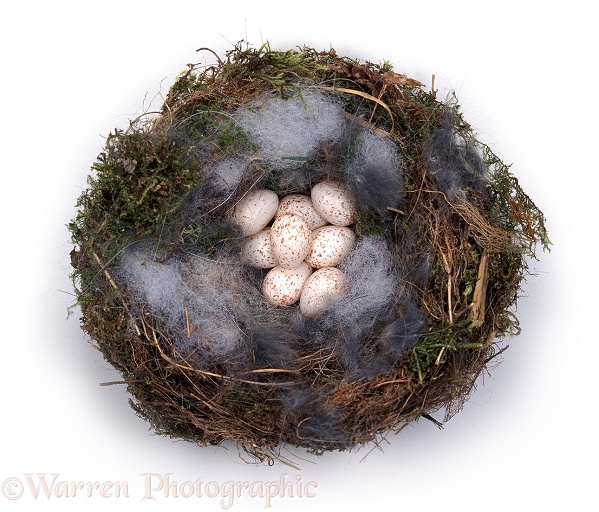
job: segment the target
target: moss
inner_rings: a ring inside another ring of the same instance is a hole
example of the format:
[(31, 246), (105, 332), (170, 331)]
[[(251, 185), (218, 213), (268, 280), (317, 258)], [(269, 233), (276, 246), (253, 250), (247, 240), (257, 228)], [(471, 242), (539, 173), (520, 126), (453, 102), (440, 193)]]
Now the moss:
[(409, 371), (417, 374), (419, 383), (424, 384), (427, 379), (431, 366), (442, 364), (454, 352), (472, 349), (481, 349), (484, 345), (478, 341), (473, 341), (473, 335), (476, 325), (468, 318), (451, 325), (431, 327), (421, 335), (421, 339), (410, 351), (404, 362)]
[(491, 150), (488, 146), (483, 145), (485, 162), (491, 171), (493, 194), (493, 208), (491, 215), (500, 221), (504, 227), (514, 232), (524, 253), (534, 258), (536, 245), (540, 244), (543, 250), (550, 250), (551, 243), (545, 224), (546, 220), (543, 214), (526, 193), (522, 190), (516, 177), (509, 172), (509, 167), (502, 162)]
[(373, 213), (357, 211), (355, 215), (354, 223), (355, 231), (359, 237), (380, 235), (387, 236), (389, 232), (389, 226), (381, 223)]

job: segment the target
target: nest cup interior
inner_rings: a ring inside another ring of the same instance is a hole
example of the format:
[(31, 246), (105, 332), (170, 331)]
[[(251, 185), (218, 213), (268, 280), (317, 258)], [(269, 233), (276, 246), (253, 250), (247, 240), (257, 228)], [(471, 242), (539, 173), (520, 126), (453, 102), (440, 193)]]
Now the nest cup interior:
[[(519, 330), (511, 309), (537, 243), (549, 247), (543, 216), (500, 160), (476, 138), (455, 103), (442, 103), (415, 81), (392, 71), (391, 66), (363, 63), (307, 48), (279, 53), (266, 45), (258, 49), (235, 47), (215, 67), (189, 69), (178, 77), (158, 115), (139, 117), (127, 130), (110, 133), (70, 227), (76, 247), (71, 254), (82, 324), (109, 362), (120, 371), (132, 396), (132, 407), (160, 433), (206, 445), (231, 440), (261, 459), (273, 457), (275, 447), (288, 443), (316, 451), (351, 448), (375, 440), (377, 435), (444, 408), (446, 420), (462, 406), (480, 373), (501, 350), (498, 340)], [(230, 214), (249, 192), (268, 188), (281, 198), (293, 194), (310, 195), (313, 186), (324, 181), (340, 183), (353, 194), (355, 246), (338, 266), (348, 283), (341, 298), (313, 316), (305, 316), (297, 305), (273, 306), (261, 291), (268, 270), (242, 264), (243, 235)]]

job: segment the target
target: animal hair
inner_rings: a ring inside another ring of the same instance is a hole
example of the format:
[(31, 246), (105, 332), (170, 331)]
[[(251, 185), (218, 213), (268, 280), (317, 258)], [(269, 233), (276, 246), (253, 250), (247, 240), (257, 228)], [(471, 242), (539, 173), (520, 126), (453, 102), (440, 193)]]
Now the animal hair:
[(265, 300), (256, 288), (242, 276), (240, 265), (228, 255), (214, 259), (201, 255), (187, 255), (183, 257), (172, 257), (166, 263), (154, 260), (152, 250), (136, 248), (125, 252), (121, 262), (120, 278), (126, 283), (137, 307), (152, 313), (167, 326), (173, 337), (175, 345), (183, 355), (193, 358), (202, 368), (211, 361), (224, 362), (245, 342), (246, 335), (242, 326), (242, 320), (252, 315), (247, 300), (262, 302)]
[(322, 389), (312, 389), (305, 387), (299, 386), (291, 389), (280, 390), (278, 396), (283, 409), (288, 417), (287, 422), (291, 420), (296, 427), (298, 436), (305, 439), (315, 440), (341, 446), (348, 442), (349, 436), (342, 430), (342, 421), (338, 411), (326, 403), (326, 396)]
[(423, 158), (427, 171), (436, 181), (440, 190), (445, 194), (450, 201), (454, 202), (461, 199), (466, 199), (468, 192), (475, 193), (484, 198), (488, 181), (487, 170), (478, 147), (464, 137), (455, 127), (455, 120), (448, 110), (441, 125), (432, 133), (423, 150)]
[(356, 203), (360, 210), (376, 213), (381, 217), (389, 216), (390, 212), (387, 207), (397, 208), (404, 198), (405, 192), (403, 181), (403, 160), (397, 150), (395, 143), (389, 138), (384, 138), (369, 129), (358, 127), (351, 131), (356, 131), (354, 142), (348, 146), (347, 162), (345, 169), (345, 178), (356, 199)]
[(257, 154), (273, 167), (287, 169), (300, 166), (312, 157), (323, 143), (332, 143), (340, 136), (345, 122), (342, 109), (333, 94), (315, 89), (303, 88), (297, 93), (286, 99), (278, 97), (262, 97), (248, 105), (238, 109), (233, 115), (239, 125), (246, 131), (258, 148)]

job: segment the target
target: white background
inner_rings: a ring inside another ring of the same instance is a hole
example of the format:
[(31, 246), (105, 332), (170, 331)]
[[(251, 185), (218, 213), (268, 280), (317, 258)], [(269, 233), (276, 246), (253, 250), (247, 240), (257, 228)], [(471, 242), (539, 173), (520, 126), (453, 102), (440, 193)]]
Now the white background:
[[(136, 1), (58, 2), (22, 1), (18, 7), (4, 7), (0, 24), (0, 133), (2, 252), (0, 471), (0, 510), (164, 510), (166, 506), (184, 510), (222, 510), (219, 499), (170, 497), (155, 492), (156, 500), (144, 500), (143, 473), (169, 474), (175, 482), (263, 482), (279, 480), (283, 476), (317, 484), (316, 498), (279, 498), (272, 503), (275, 510), (518, 510), (589, 510), (595, 499), (597, 444), (595, 431), (597, 342), (597, 254), (590, 244), (597, 232), (597, 115), (596, 28), (586, 2), (497, 2), (490, 8), (484, 2), (448, 1), (341, 3), (307, 0), (300, 2), (246, 2)], [(524, 332), (512, 340), (500, 366), (484, 379), (463, 411), (441, 430), (422, 420), (373, 449), (311, 457), (299, 451), (287, 454), (301, 465), (301, 471), (278, 463), (273, 467), (245, 464), (234, 448), (203, 448), (153, 435), (129, 407), (123, 386), (100, 387), (99, 383), (120, 379), (79, 330), (78, 311), (66, 316), (72, 302), (69, 261), (70, 241), (65, 225), (75, 214), (74, 205), (106, 134), (142, 111), (151, 99), (164, 92), (187, 63), (203, 60), (194, 50), (206, 45), (221, 54), (240, 38), (281, 49), (307, 44), (321, 50), (333, 46), (339, 54), (374, 61), (390, 60), (397, 70), (430, 85), (432, 73), (442, 94), (455, 89), (468, 121), (504, 161), (509, 162), (523, 187), (546, 214), (554, 249), (534, 263), (517, 311)], [(130, 498), (34, 498), (27, 488), (20, 499), (8, 501), (14, 477), (24, 482), (28, 473), (58, 474), (58, 480), (72, 482), (128, 482)], [(263, 510), (266, 501), (246, 496), (235, 500), (231, 510)]]

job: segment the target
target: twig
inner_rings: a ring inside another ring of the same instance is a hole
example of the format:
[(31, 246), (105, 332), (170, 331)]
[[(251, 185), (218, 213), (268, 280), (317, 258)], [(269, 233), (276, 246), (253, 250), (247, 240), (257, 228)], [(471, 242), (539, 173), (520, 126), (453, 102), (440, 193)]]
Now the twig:
[(497, 352), (492, 355), (486, 359), (485, 360), (483, 364), (485, 366), (492, 360), (500, 355), (504, 352), (509, 348), (509, 345), (507, 345), (501, 349)]
[(97, 263), (103, 268), (103, 272), (111, 285), (115, 290), (120, 291), (118, 287), (112, 278), (109, 273), (105, 268), (97, 254), (93, 251), (92, 254)]
[(344, 112), (344, 116), (351, 121), (356, 123), (365, 128), (369, 129), (373, 131), (382, 137), (390, 137), (391, 133), (384, 130), (376, 127), (364, 119), (360, 118), (355, 115), (351, 114), (347, 112)]
[(171, 358), (164, 352), (157, 339), (155, 330), (152, 328), (152, 338), (148, 335), (145, 322), (143, 322), (144, 333), (147, 339), (155, 345), (163, 359), (173, 366), (177, 368), (199, 374), (208, 377), (212, 377), (228, 381), (250, 384), (258, 386), (288, 386), (297, 385), (299, 382), (287, 382), (277, 383), (259, 382), (237, 378), (202, 370), (197, 369), (187, 364), (182, 364), (177, 362)]
[(473, 319), (476, 327), (481, 326), (484, 320), (486, 305), (486, 293), (489, 276), (488, 268), (489, 262), (489, 255), (487, 250), (483, 248), (478, 270), (478, 275), (473, 294), (473, 299), (471, 305), (470, 304)]
[(387, 206), (386, 209), (395, 213), (397, 213), (401, 215), (405, 215), (405, 212), (401, 210), (397, 209), (393, 207)]
[(430, 421), (438, 427), (439, 429), (443, 429), (443, 423), (442, 423), (435, 419), (431, 416), (429, 414), (423, 413), (422, 416), (423, 417), (428, 420)]
[(393, 379), (395, 380), (386, 381), (379, 383), (374, 386), (374, 388), (376, 388), (387, 385), (399, 383), (407, 383), (408, 381), (408, 379)]
[[(92, 251), (92, 254), (97, 263), (102, 267), (105, 275), (110, 284), (114, 289), (120, 293), (120, 290), (102, 263), (100, 259), (96, 253)], [(137, 335), (140, 336), (141, 334), (136, 322), (127, 305), (121, 293), (122, 303), (124, 308), (127, 312), (133, 322)]]
[(388, 132), (393, 133), (394, 131), (394, 119), (393, 114), (389, 106), (384, 102), (378, 98), (362, 91), (352, 89), (335, 87), (321, 86), (314, 86), (315, 88), (338, 91), (349, 94), (353, 94), (375, 102), (380, 105), (383, 106), (389, 115), (391, 120), (391, 128)]
[(203, 51), (207, 51), (211, 53), (215, 56), (221, 67), (225, 64), (224, 63), (220, 57), (215, 51), (211, 49), (206, 47), (202, 47), (195, 51), (198, 52)]
[(113, 381), (105, 382), (98, 384), (101, 386), (107, 386), (116, 385), (137, 383), (141, 383), (144, 381), (142, 380), (125, 380), (123, 381)]
[(186, 324), (187, 338), (189, 339), (191, 336), (191, 330), (192, 326), (190, 324), (189, 320), (189, 316), (187, 307), (184, 308), (184, 309)]
[(438, 366), (441, 362), (442, 356), (444, 355), (446, 348), (447, 347), (442, 347), (435, 362), (435, 365)]
[(443, 259), (445, 270), (448, 275), (448, 282), (447, 295), (448, 303), (449, 323), (452, 324), (454, 323), (453, 319), (452, 304), (452, 286), (451, 271), (451, 267), (444, 253), (440, 252)]

